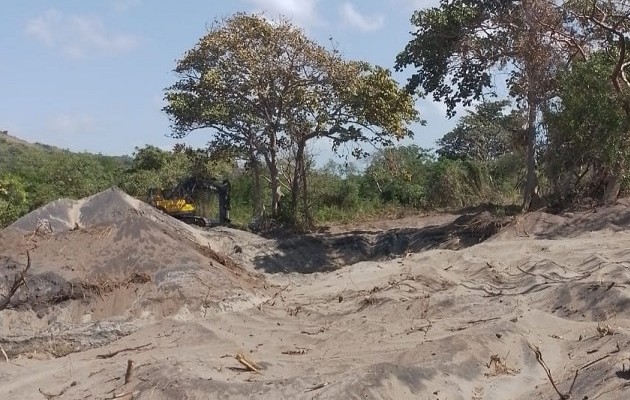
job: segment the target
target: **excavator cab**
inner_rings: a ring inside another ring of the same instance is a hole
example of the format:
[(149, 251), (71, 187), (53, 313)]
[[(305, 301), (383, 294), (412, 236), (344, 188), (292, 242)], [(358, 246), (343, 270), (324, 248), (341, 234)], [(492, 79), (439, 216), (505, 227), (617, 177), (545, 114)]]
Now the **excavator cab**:
[[(171, 190), (167, 190), (151, 189), (148, 194), (148, 203), (167, 214), (184, 222), (204, 227), (220, 225), (225, 225), (230, 223), (230, 182), (227, 180), (220, 181), (215, 179), (201, 180), (197, 178), (191, 177), (183, 181)], [(212, 220), (200, 215), (195, 200), (201, 198), (203, 194), (216, 193), (218, 198), (218, 219)]]

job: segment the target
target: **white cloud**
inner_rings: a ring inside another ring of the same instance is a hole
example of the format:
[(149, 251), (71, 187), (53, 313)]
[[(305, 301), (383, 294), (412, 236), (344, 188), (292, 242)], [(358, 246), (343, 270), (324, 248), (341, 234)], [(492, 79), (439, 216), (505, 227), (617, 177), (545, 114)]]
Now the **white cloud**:
[(317, 17), (316, 4), (318, 0), (247, 0), (252, 3), (262, 11), (274, 14), (280, 14), (292, 19), (296, 23), (300, 25), (311, 25), (317, 23), (319, 18)]
[(340, 8), (340, 12), (343, 20), (348, 24), (363, 31), (374, 31), (380, 29), (384, 23), (384, 16), (380, 15), (376, 16), (367, 16), (362, 14), (356, 10), (353, 4), (346, 2)]
[(142, 0), (111, 0), (111, 5), (114, 10), (120, 12), (124, 12), (136, 7), (142, 4)]
[(139, 45), (140, 39), (132, 35), (108, 31), (101, 20), (92, 16), (65, 15), (55, 10), (49, 10), (42, 15), (27, 21), (25, 30), (26, 34), (50, 48), (60, 51), (65, 55), (74, 58), (83, 58), (98, 55), (113, 55), (132, 50)]
[(71, 135), (82, 134), (94, 130), (95, 126), (95, 120), (92, 116), (84, 114), (75, 115), (65, 114), (55, 116), (48, 121), (47, 128), (53, 133), (63, 135)]
[(414, 10), (419, 10), (432, 7), (436, 7), (439, 6), (439, 0), (396, 0), (394, 1), (402, 2), (405, 6)]

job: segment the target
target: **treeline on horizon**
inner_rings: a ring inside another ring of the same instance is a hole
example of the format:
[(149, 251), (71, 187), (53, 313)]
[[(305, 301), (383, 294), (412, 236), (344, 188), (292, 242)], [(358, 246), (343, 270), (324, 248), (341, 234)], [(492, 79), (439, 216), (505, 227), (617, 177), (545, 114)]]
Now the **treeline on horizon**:
[[(318, 224), (350, 221), (434, 210), (445, 211), (483, 204), (492, 205), (498, 210), (514, 210), (518, 206), (525, 176), (523, 147), (514, 141), (514, 131), (523, 128), (520, 114), (509, 108), (506, 100), (481, 104), (461, 118), (456, 127), (439, 140), (437, 148), (431, 151), (414, 145), (385, 147), (376, 151), (360, 163), (335, 159), (320, 167), (315, 167), (315, 160), (310, 158), (308, 175), (313, 223)], [(40, 144), (28, 144), (15, 140), (5, 132), (0, 137), (0, 226), (6, 226), (21, 216), (58, 198), (83, 198), (116, 185), (132, 196), (145, 199), (151, 189), (171, 189), (185, 179), (192, 177), (202, 180), (211, 178), (231, 180), (231, 195), (232, 219), (235, 224), (246, 227), (259, 215), (254, 215), (253, 186), (251, 168), (246, 162), (224, 153), (214, 154), (209, 150), (176, 145), (173, 150), (167, 151), (151, 145), (136, 149), (132, 156), (114, 157), (84, 152), (78, 153)], [(282, 192), (276, 223), (292, 225), (294, 221), (286, 210), (291, 181), (292, 159), (288, 153), (279, 160)], [(200, 194), (198, 201), (209, 201), (214, 203), (200, 209), (216, 207), (216, 199), (208, 199)], [(263, 199), (265, 206), (271, 203), (270, 195)], [(269, 177), (263, 177), (267, 190), (269, 185)], [(265, 217), (272, 218), (265, 207), (263, 211)]]

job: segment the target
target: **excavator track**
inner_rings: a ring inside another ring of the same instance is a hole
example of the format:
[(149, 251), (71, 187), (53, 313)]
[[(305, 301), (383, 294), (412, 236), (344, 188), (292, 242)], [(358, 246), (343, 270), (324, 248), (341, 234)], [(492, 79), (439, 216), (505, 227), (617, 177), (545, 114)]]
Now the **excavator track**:
[(181, 220), (181, 221), (191, 225), (196, 225), (202, 227), (207, 227), (211, 226), (211, 222), (207, 219), (199, 216), (185, 216), (182, 215), (178, 216), (173, 216), (177, 219)]

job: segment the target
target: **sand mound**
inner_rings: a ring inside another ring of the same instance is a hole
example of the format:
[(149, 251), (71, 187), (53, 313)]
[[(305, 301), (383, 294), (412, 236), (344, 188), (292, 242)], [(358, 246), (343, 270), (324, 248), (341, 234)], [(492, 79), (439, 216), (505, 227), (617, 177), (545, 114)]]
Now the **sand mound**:
[(567, 212), (560, 214), (551, 214), (544, 212), (532, 212), (519, 217), (495, 238), (502, 239), (529, 236), (551, 239), (565, 237), (575, 237), (592, 232), (605, 230), (615, 232), (627, 230), (630, 226), (630, 198), (620, 200), (616, 204), (590, 208), (584, 211), (576, 212)]
[[(10, 332), (12, 337), (31, 334), (26, 341), (49, 332), (53, 323), (58, 331), (73, 329), (75, 324), (90, 324), (94, 321), (112, 320), (121, 321), (144, 320), (149, 321), (167, 316), (250, 306), (264, 280), (247, 271), (214, 250), (211, 242), (203, 238), (196, 229), (174, 219), (114, 188), (79, 201), (62, 199), (49, 204), (21, 218), (1, 233), (0, 256), (1, 290), (3, 294), (12, 278), (26, 263), (25, 251), (29, 248), (32, 261), (28, 279), (28, 289), (19, 291), (11, 300), (12, 318), (3, 318), (0, 333), (6, 335)], [(8, 353), (23, 351), (23, 346), (11, 346), (4, 336), (5, 348)], [(33, 326), (42, 330), (33, 335)], [(74, 346), (74, 351), (90, 346)], [(14, 337), (11, 343), (21, 341)]]

